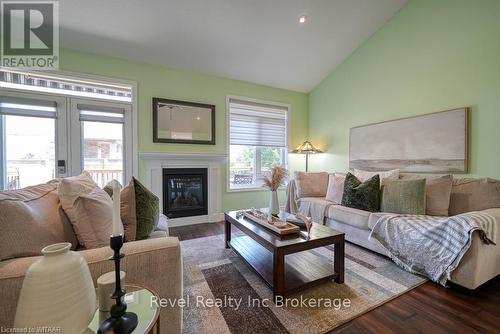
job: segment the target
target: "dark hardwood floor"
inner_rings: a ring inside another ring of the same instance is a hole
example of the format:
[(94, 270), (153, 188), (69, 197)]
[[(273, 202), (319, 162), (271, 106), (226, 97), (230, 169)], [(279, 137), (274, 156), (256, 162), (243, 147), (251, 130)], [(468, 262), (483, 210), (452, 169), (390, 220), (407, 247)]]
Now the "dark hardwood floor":
[[(473, 291), (456, 286), (445, 288), (432, 282), (428, 282), (412, 290), (341, 326), (330, 332), (346, 334), (353, 333), (444, 333), (500, 333), (500, 276)], [(220, 234), (224, 234), (224, 222), (204, 224), (170, 228), (170, 236), (178, 236), (180, 240), (185, 240)]]

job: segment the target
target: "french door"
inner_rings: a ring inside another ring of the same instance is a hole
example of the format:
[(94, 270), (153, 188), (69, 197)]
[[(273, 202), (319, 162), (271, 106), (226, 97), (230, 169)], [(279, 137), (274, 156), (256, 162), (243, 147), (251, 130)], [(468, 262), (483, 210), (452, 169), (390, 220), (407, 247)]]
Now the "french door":
[(132, 124), (131, 115), (132, 109), (130, 103), (100, 101), (44, 94), (17, 92), (1, 89), (0, 94), (0, 185), (2, 189), (16, 189), (45, 182), (53, 178), (77, 175), (85, 168), (99, 185), (103, 186), (112, 179), (117, 179), (122, 183), (132, 176)]
[(117, 179), (122, 184), (132, 176), (132, 136), (131, 121), (131, 105), (124, 103), (97, 101), (82, 99), (70, 98), (70, 128), (71, 142), (74, 143), (71, 150), (72, 174), (77, 174), (84, 170), (89, 172), (98, 185), (102, 187), (113, 179)]

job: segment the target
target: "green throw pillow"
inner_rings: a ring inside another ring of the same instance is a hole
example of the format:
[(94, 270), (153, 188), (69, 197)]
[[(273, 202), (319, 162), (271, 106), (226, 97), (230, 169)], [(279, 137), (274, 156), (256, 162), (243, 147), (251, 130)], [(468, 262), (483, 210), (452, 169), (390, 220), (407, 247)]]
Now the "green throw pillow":
[(352, 174), (348, 173), (345, 178), (344, 189), (342, 200), (342, 205), (348, 207), (374, 212), (379, 210), (380, 200), (379, 202), (380, 194), (380, 179), (378, 174), (363, 183)]
[(147, 239), (151, 233), (156, 229), (159, 219), (159, 198), (150, 191), (136, 179), (133, 177), (135, 195), (137, 228), (136, 235), (136, 240)]
[(386, 212), (404, 214), (426, 214), (426, 179), (417, 179), (415, 180), (402, 180), (386, 181), (382, 188), (381, 201), (381, 211)]

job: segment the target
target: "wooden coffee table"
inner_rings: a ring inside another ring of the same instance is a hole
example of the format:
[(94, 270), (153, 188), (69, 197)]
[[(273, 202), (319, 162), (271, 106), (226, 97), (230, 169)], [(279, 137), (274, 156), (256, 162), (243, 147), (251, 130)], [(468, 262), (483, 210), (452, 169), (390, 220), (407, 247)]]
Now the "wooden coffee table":
[[(311, 287), (333, 279), (338, 283), (344, 283), (344, 233), (338, 232), (326, 226), (313, 223), (309, 239), (305, 228), (299, 233), (282, 236), (244, 217), (237, 217), (237, 211), (225, 212), (225, 248), (231, 248), (246, 261), (249, 266), (258, 274), (273, 291), (273, 296), (285, 296), (297, 291)], [(305, 251), (328, 245), (334, 245), (334, 265), (324, 259), (310, 252)], [(243, 232), (243, 236), (231, 238), (231, 224)], [(285, 219), (288, 213), (280, 212), (280, 218)]]

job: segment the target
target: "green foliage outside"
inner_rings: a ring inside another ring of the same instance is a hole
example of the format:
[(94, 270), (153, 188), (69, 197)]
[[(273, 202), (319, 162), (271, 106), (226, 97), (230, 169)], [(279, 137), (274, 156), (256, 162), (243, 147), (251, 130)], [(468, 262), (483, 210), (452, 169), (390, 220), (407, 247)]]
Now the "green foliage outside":
[[(273, 166), (282, 166), (281, 155), (281, 148), (265, 147), (260, 147), (261, 155), (261, 164), (263, 172), (269, 171)], [(255, 153), (255, 147), (245, 147), (242, 154), (238, 160), (239, 163), (245, 166), (252, 167)], [(234, 166), (234, 162), (232, 161), (231, 165)], [(244, 173), (246, 171), (241, 171)]]

